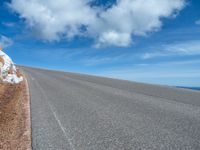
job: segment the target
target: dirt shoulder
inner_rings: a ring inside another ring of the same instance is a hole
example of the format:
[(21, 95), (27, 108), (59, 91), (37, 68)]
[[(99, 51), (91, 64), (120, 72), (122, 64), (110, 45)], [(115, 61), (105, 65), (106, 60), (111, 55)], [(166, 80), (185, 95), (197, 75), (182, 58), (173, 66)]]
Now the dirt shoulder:
[(11, 85), (13, 84), (0, 84), (0, 149), (23, 150), (31, 149), (31, 143), (30, 112), (30, 101), (27, 82), (25, 80), (19, 84)]

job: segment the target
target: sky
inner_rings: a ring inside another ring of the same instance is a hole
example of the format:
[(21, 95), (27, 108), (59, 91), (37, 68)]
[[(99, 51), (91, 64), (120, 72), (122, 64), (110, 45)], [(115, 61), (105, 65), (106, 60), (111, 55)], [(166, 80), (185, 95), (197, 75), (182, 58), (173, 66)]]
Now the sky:
[(77, 0), (75, 1), (67, 0), (0, 0), (0, 45), (4, 47), (4, 51), (11, 57), (16, 64), (27, 66), (81, 73), (122, 79), (148, 83), (181, 86), (200, 87), (200, 0), (99, 0)]

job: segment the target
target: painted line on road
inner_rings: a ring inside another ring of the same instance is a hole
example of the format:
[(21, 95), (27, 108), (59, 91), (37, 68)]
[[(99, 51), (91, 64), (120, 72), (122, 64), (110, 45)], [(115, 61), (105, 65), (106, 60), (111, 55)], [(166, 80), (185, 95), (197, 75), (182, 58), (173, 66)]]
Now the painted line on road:
[(71, 137), (70, 139), (66, 132), (65, 129), (62, 124), (59, 118), (56, 113), (56, 110), (55, 112), (53, 107), (47, 99), (48, 99), (45, 93), (45, 92), (38, 82), (37, 82), (35, 78), (33, 78), (30, 74), (31, 79), (34, 80), (36, 85), (37, 85), (45, 99), (45, 100), (48, 105), (50, 109), (53, 114), (54, 117), (62, 131), (66, 139), (69, 143), (71, 150), (75, 150), (74, 146), (72, 142)]

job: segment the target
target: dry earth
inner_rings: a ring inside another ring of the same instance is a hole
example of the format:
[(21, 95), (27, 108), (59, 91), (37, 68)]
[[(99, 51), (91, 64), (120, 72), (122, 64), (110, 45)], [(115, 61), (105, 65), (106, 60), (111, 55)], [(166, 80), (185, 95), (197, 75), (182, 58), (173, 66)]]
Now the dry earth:
[(16, 150), (18, 149), (22, 150), (31, 149), (30, 122), (30, 121), (29, 98), (27, 85), (26, 81), (24, 81), (19, 84), (14, 85), (10, 84), (0, 84), (0, 149)]

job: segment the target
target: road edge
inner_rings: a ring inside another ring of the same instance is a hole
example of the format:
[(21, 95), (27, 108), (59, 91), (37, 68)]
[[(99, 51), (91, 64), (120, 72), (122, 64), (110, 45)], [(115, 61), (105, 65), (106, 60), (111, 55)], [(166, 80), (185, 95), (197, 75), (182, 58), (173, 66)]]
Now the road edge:
[(27, 142), (25, 142), (25, 143), (24, 147), (25, 146), (27, 150), (32, 150), (31, 130), (31, 117), (30, 104), (31, 102), (30, 101), (31, 99), (29, 87), (27, 79), (24, 73), (23, 72), (23, 76), (25, 81), (25, 91), (24, 95), (27, 101), (26, 102), (24, 105), (25, 113), (26, 117), (25, 124), (26, 129), (25, 130), (24, 136), (28, 137), (27, 138)]

